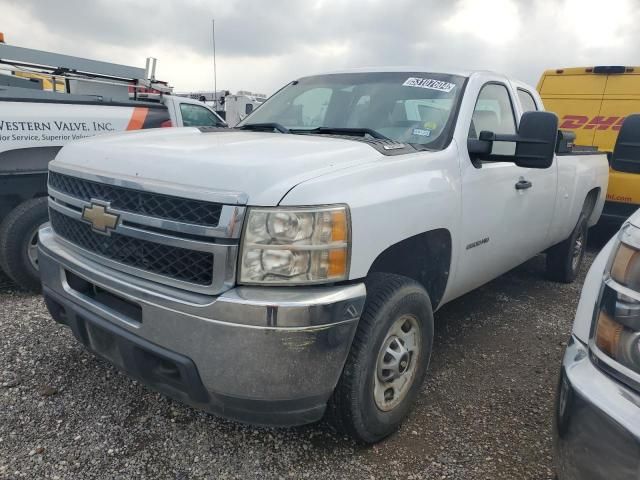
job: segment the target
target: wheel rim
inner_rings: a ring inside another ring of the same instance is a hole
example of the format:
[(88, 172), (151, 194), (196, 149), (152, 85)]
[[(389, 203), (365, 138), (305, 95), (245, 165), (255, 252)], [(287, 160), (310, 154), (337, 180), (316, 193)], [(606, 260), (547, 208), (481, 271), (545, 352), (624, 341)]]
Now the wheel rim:
[(584, 235), (582, 230), (577, 237), (574, 243), (572, 255), (572, 268), (575, 272), (578, 268), (584, 247)]
[(31, 232), (27, 246), (27, 257), (29, 261), (33, 268), (37, 271), (39, 270), (38, 261), (38, 233), (41, 227), (48, 226), (49, 222), (45, 222), (40, 225)]
[(406, 314), (396, 320), (388, 331), (378, 355), (374, 377), (374, 399), (377, 407), (383, 411), (389, 411), (395, 408), (406, 396), (414, 382), (415, 376), (421, 355), (421, 346), (420, 324), (415, 316)]

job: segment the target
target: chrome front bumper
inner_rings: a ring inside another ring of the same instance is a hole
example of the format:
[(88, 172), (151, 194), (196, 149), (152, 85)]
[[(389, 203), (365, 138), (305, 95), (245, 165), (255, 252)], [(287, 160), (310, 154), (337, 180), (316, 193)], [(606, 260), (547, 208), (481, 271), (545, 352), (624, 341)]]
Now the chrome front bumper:
[(181, 401), (226, 417), (258, 424), (292, 425), (312, 422), (320, 419), (342, 371), (364, 303), (366, 293), (364, 284), (329, 287), (266, 288), (256, 287), (238, 287), (216, 297), (189, 292), (157, 284), (104, 266), (58, 242), (50, 227), (39, 231), (39, 262), (45, 300), (55, 320), (71, 327), (76, 337), (91, 350), (155, 389)]
[(559, 480), (640, 480), (640, 395), (603, 372), (592, 363), (587, 347), (577, 339), (572, 338), (565, 352), (557, 398), (554, 436), (556, 467)]

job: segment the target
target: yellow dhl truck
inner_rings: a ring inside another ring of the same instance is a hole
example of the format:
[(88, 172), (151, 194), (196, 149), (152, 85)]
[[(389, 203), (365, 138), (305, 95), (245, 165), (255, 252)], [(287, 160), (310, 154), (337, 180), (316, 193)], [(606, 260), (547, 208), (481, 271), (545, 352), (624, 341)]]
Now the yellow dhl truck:
[[(545, 109), (556, 113), (560, 119), (559, 129), (573, 131), (576, 135), (575, 145), (597, 146), (600, 151), (612, 152), (621, 125), (627, 115), (640, 112), (640, 67), (610, 66), (596, 66), (546, 70), (542, 75), (537, 87), (545, 105)], [(640, 162), (626, 161), (619, 162), (613, 161), (610, 165), (610, 173), (606, 204), (600, 222), (613, 223), (621, 223), (640, 207)]]

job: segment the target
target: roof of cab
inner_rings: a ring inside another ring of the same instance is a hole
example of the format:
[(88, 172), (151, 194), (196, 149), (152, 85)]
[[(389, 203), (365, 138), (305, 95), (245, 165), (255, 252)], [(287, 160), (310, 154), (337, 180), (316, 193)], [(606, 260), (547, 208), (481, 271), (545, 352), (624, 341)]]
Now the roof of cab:
[(475, 73), (479, 73), (479, 72), (500, 74), (494, 72), (490, 72), (478, 70), (450, 70), (444, 71), (424, 66), (388, 66), (384, 67), (361, 67), (325, 72), (321, 72), (311, 75), (306, 75), (302, 78), (312, 76), (327, 74), (365, 73), (388, 72), (404, 72), (411, 73), (416, 72), (433, 73), (453, 75), (464, 77), (468, 77)]
[(504, 74), (498, 72), (487, 70), (449, 70), (445, 71), (423, 66), (388, 66), (386, 67), (363, 67), (346, 69), (334, 71), (316, 73), (311, 75), (306, 75), (299, 78), (305, 78), (322, 75), (357, 73), (395, 72), (417, 73), (418, 72), (452, 75), (468, 78), (476, 74), (498, 76), (506, 81), (510, 81), (517, 87), (522, 87), (533, 91), (535, 89), (532, 86), (524, 82), (509, 77)]

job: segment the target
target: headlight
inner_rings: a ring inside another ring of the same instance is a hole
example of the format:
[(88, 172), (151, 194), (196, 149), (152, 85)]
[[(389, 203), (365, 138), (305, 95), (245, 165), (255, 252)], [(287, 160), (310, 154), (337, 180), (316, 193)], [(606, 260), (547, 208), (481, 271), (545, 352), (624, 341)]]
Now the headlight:
[(614, 249), (613, 257), (610, 261), (609, 273), (605, 278), (600, 301), (596, 315), (596, 319), (593, 340), (598, 350), (624, 368), (619, 370), (629, 369), (631, 375), (640, 374), (640, 229), (628, 223), (620, 233), (618, 245)]
[(330, 206), (332, 207), (276, 208), (250, 208), (243, 235), (241, 248), (239, 282), (246, 284), (308, 284), (341, 281), (348, 278), (348, 269), (350, 242), (349, 212), (346, 206)]

